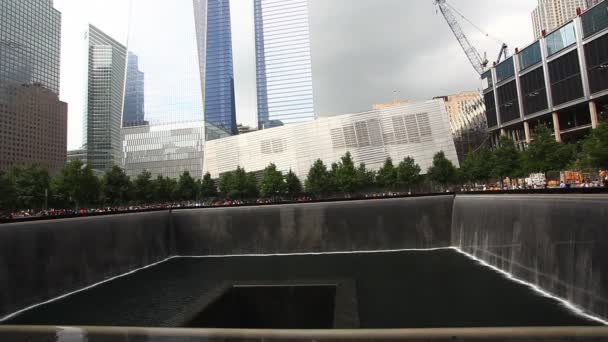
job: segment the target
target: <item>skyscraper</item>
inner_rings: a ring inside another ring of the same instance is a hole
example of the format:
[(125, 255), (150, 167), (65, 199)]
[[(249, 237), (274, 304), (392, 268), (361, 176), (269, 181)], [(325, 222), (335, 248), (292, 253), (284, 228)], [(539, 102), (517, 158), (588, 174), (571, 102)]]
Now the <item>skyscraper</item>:
[[(187, 170), (195, 177), (202, 177), (203, 141), (229, 135), (236, 130), (234, 106), (233, 76), (229, 0), (173, 0), (169, 7), (166, 1), (156, 0), (132, 0), (128, 46), (129, 54), (137, 57), (137, 62), (131, 57), (127, 69), (127, 91), (125, 95), (125, 111), (122, 117), (127, 118), (139, 115), (137, 111), (142, 108), (147, 127), (125, 124), (122, 131), (123, 140), (122, 151), (123, 166), (129, 174), (134, 175), (146, 169), (154, 174), (174, 177)], [(132, 82), (138, 75), (145, 76), (144, 82)], [(128, 88), (137, 83), (143, 93)]]
[(139, 68), (138, 56), (130, 52), (129, 52), (128, 56), (126, 80), (125, 83), (125, 94), (123, 112), (123, 127), (141, 126), (148, 124), (145, 120), (145, 112), (144, 93), (145, 75)]
[(313, 95), (312, 68), (308, 10), (308, 0), (254, 0), (256, 52), (257, 93), (258, 101), (258, 122), (259, 128), (266, 128), (279, 125), (314, 120), (315, 116)]
[(89, 29), (85, 37), (88, 50), (88, 66), (85, 93), (83, 146), (87, 151), (87, 163), (95, 170), (104, 171), (108, 170), (114, 165), (120, 165), (121, 155), (121, 132), (124, 89), (126, 48), (121, 44), (94, 26), (89, 24)]
[[(206, 59), (205, 68), (206, 67), (204, 88), (205, 94), (205, 121), (216, 126), (222, 127), (232, 134), (237, 134), (234, 86), (230, 10), (229, 0), (207, 0), (206, 21), (207, 25), (206, 36), (206, 54), (198, 57)], [(203, 12), (196, 12), (199, 19)]]
[(586, 9), (588, 4), (589, 0), (539, 0), (537, 6), (532, 13), (532, 19), (535, 38), (541, 38), (543, 30), (551, 31), (559, 27), (575, 17), (577, 8)]
[(66, 159), (67, 127), (67, 105), (59, 100), (60, 77), (61, 13), (54, 8), (52, 0), (0, 0), (0, 171), (5, 171), (14, 165), (38, 163), (48, 168), (52, 174), (62, 166)]

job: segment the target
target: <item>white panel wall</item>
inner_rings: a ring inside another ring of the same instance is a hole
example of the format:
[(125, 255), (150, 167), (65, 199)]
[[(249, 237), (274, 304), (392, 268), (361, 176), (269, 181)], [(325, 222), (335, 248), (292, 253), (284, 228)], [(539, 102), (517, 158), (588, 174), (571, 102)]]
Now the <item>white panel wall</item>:
[(351, 114), (321, 119), (311, 122), (289, 125), (208, 142), (205, 147), (204, 172), (210, 172), (215, 179), (225, 172), (233, 171), (238, 166), (244, 167), (247, 171), (261, 171), (270, 163), (275, 163), (281, 171), (286, 172), (291, 168), (301, 179), (305, 178), (311, 165), (318, 159), (323, 160), (328, 166), (337, 161), (347, 152), (351, 152), (357, 164), (363, 162), (369, 169), (378, 170), (389, 156), (397, 163), (404, 158), (409, 156), (415, 159), (424, 171), (432, 164), (433, 155), (439, 151), (444, 151), (448, 159), (458, 166), (458, 162), (445, 105), (441, 99), (424, 102), (403, 105), (385, 109), (356, 114)]

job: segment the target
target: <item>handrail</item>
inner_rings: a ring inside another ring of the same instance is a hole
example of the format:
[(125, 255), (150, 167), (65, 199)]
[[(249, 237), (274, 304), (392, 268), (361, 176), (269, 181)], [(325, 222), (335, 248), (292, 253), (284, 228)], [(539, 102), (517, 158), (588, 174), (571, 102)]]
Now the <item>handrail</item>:
[(533, 338), (537, 339), (548, 338), (608, 338), (608, 327), (522, 327), (500, 328), (451, 328), (429, 329), (384, 329), (372, 330), (368, 329), (354, 330), (264, 330), (218, 329), (143, 328), (131, 327), (64, 327), (42, 326), (0, 326), (0, 337), (9, 334), (39, 334), (56, 335), (59, 331), (66, 334), (73, 333), (82, 336), (110, 337), (141, 336), (164, 337), (188, 337), (238, 339), (279, 339), (302, 340), (413, 340), (425, 339), (432, 340), (475, 339)]

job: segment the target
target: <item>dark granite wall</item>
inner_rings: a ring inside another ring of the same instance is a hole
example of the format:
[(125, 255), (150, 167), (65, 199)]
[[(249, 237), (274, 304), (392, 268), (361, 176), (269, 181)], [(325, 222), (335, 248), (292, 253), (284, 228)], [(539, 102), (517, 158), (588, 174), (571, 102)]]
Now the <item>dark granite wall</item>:
[(231, 208), (174, 211), (172, 217), (175, 234), (177, 255), (183, 256), (227, 255), (236, 254), (260, 254), (382, 250), (450, 247), (450, 230), (453, 195), (430, 197), (365, 201), (285, 205), (279, 206)]
[(485, 261), (524, 280), (537, 285), (545, 290), (604, 318), (608, 318), (608, 195), (467, 195), (455, 197), (452, 231), (453, 245), (459, 247)]
[(168, 211), (136, 214), (57, 220), (10, 224), (0, 226), (0, 317), (10, 313), (130, 271), (166, 259), (170, 254), (167, 242), (171, 240)]

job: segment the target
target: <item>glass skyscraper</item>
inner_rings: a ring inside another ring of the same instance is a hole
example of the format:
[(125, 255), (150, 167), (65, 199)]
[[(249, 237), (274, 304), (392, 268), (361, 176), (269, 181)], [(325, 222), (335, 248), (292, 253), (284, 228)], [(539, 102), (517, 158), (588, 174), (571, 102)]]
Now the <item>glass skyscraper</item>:
[(36, 163), (47, 167), (52, 174), (64, 165), (66, 158), (67, 128), (67, 105), (59, 100), (60, 75), (61, 27), (61, 13), (53, 7), (53, 0), (0, 0), (0, 171), (5, 171), (16, 165)]
[(129, 52), (129, 62), (127, 68), (127, 87), (124, 111), (125, 124), (133, 118), (143, 118), (149, 125), (205, 121), (233, 133), (236, 129), (233, 77), (233, 67), (229, 0), (174, 0), (169, 7), (165, 1), (157, 0), (133, 0), (132, 6), (128, 48)]
[(87, 151), (87, 163), (95, 170), (104, 171), (108, 170), (114, 165), (119, 165), (121, 160), (121, 132), (125, 74), (126, 47), (94, 26), (90, 25), (86, 36), (88, 49), (88, 70), (87, 75), (84, 117), (83, 146)]
[(258, 124), (260, 129), (291, 123), (315, 120), (313, 95), (312, 68), (308, 10), (308, 0), (254, 0), (256, 51), (257, 86), (258, 108)]
[[(201, 177), (202, 147), (201, 141), (229, 135), (236, 131), (229, 0), (174, 0), (169, 3), (161, 0), (132, 0), (128, 48), (130, 57), (127, 69), (127, 89), (125, 93), (123, 119), (123, 165), (129, 174), (137, 173), (144, 168), (154, 173), (172, 177), (186, 170), (196, 177)], [(127, 118), (144, 118), (140, 122), (146, 126), (127, 124)]]
[(0, 82), (33, 83), (39, 84), (59, 95), (60, 81), (61, 24), (61, 13), (53, 7), (53, 0), (0, 0)]
[(124, 105), (123, 110), (123, 127), (141, 126), (147, 124), (144, 117), (145, 110), (144, 95), (145, 74), (139, 69), (139, 64), (137, 55), (130, 53), (128, 55), (127, 67), (128, 71), (126, 76)]
[(222, 127), (232, 134), (236, 134), (236, 114), (234, 89), (233, 66), (230, 12), (229, 0), (207, 0), (207, 16), (206, 21), (207, 25), (205, 89), (205, 121), (216, 126)]

